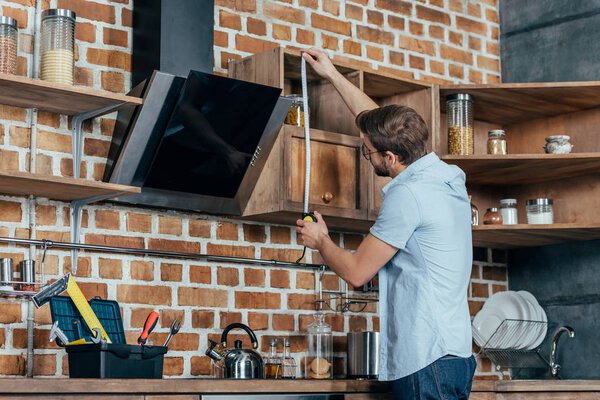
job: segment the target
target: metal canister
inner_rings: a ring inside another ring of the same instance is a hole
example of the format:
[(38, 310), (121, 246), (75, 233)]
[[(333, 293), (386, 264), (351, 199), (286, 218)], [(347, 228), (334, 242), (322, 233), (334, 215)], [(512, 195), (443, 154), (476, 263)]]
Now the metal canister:
[(13, 280), (13, 260), (10, 258), (0, 258), (0, 283), (4, 285), (11, 285), (11, 281)]
[(347, 334), (348, 358), (348, 378), (375, 379), (378, 377), (379, 363), (379, 333), (370, 331), (368, 332), (351, 332)]
[(22, 280), (21, 290), (30, 291), (36, 290), (34, 285), (35, 279), (35, 260), (23, 260), (20, 264), (21, 282)]

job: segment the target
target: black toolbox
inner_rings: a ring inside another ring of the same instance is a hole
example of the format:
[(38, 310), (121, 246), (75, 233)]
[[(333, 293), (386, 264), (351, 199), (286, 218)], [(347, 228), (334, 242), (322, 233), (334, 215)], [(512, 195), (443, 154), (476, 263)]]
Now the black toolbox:
[[(69, 345), (65, 346), (68, 356), (70, 378), (162, 378), (164, 355), (167, 351), (167, 347), (159, 346), (143, 346), (126, 344), (125, 335), (119, 306), (116, 301), (97, 299), (92, 299), (89, 303), (112, 342), (108, 343)], [(57, 321), (60, 328), (71, 342), (82, 338), (91, 343), (92, 334), (70, 297), (60, 296), (53, 296), (50, 301), (52, 319), (53, 323)]]

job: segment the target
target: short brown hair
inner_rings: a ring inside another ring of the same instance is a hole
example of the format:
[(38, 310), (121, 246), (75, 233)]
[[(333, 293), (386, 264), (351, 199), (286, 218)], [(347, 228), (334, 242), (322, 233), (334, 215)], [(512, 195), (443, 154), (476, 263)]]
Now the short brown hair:
[(395, 105), (390, 105), (374, 109), (361, 112), (356, 118), (356, 124), (363, 133), (369, 138), (376, 150), (381, 151), (389, 151), (400, 156), (404, 164), (408, 165), (415, 161), (424, 155), (426, 150), (426, 146), (429, 135), (428, 129), (422, 117), (413, 109), (407, 106)]

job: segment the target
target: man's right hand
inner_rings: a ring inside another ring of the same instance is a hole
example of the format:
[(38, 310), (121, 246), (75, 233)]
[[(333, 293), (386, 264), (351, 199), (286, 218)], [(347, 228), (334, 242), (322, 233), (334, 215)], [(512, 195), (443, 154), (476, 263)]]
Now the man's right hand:
[(317, 74), (323, 78), (327, 79), (331, 81), (335, 76), (338, 72), (327, 55), (323, 52), (315, 48), (310, 48), (303, 51), (302, 56), (306, 61), (314, 70)]

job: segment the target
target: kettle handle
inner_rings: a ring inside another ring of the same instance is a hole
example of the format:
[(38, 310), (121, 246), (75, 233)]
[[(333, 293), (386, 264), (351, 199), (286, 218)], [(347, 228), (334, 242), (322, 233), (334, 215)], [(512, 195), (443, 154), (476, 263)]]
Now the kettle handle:
[(238, 328), (243, 330), (247, 332), (251, 339), (253, 349), (258, 349), (258, 344), (256, 336), (250, 328), (244, 324), (240, 323), (232, 323), (225, 328), (222, 334), (221, 338), (221, 342), (224, 348), (227, 346), (227, 336), (230, 330)]

